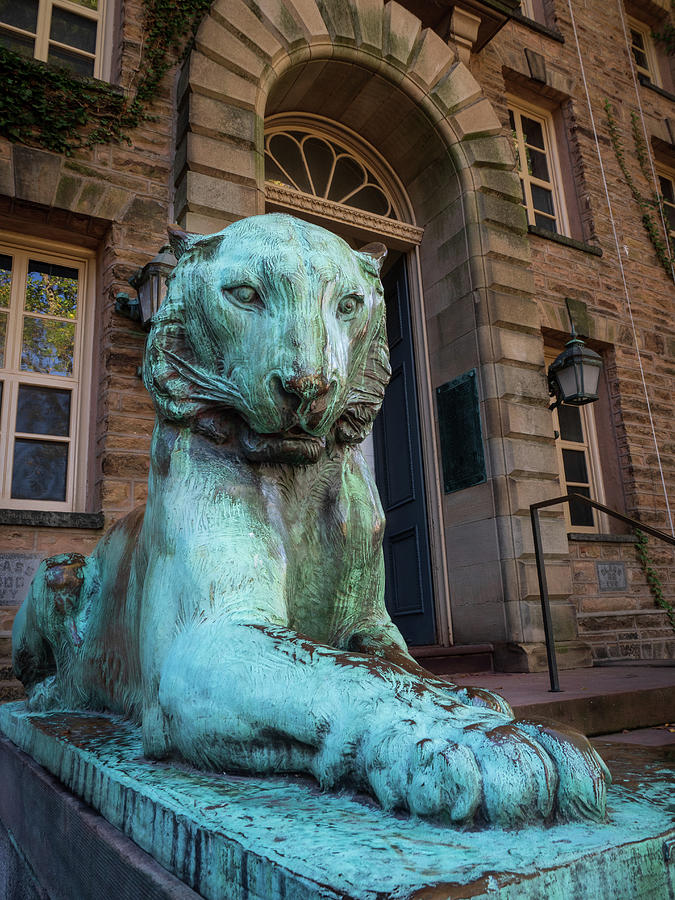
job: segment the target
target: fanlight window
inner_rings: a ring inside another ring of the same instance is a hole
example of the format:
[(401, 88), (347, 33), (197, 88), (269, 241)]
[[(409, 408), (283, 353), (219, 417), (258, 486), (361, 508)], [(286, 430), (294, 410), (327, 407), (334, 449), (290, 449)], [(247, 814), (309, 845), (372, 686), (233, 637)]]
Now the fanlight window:
[(371, 169), (344, 147), (333, 141), (309, 132), (297, 130), (270, 133), (265, 139), (265, 173), (267, 182), (361, 210), (375, 215), (397, 219), (390, 196)]

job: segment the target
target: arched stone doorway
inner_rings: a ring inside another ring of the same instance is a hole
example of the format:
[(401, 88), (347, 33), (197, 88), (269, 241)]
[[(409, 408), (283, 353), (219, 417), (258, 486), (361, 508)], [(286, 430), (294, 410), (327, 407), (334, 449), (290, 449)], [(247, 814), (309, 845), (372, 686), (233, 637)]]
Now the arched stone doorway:
[[(448, 494), (436, 483), (442, 517), (430, 516), (430, 537), (446, 551), (455, 641), (541, 642), (542, 635), (528, 517), (529, 498), (540, 499), (555, 475), (554, 451), (531, 468), (531, 433), (548, 434), (542, 340), (534, 301), (525, 222), (511, 143), (478, 85), (451, 47), (395, 1), (352, 0), (327, 7), (308, 0), (300, 3), (217, 0), (203, 21), (179, 84), (178, 97), (182, 115), (177, 137), (175, 206), (177, 220), (194, 231), (214, 231), (240, 217), (264, 212), (264, 118), (283, 113), (317, 114), (361, 136), (389, 163), (409, 197), (416, 226), (425, 230), (414, 259), (412, 286), (418, 285), (424, 299), (413, 296), (411, 306), (423, 310), (415, 343), (426, 348), (422, 363), (428, 369), (431, 392), (460, 376), (473, 372), (486, 464), (483, 482)], [(436, 436), (438, 413), (431, 396), (420, 395), (420, 415), (434, 441), (426, 460), (442, 453)], [(563, 519), (552, 516), (545, 524), (548, 546), (564, 545)], [(448, 613), (438, 624), (438, 643), (451, 641)], [(558, 557), (560, 580), (559, 612), (566, 606), (562, 559)]]
[[(424, 231), (414, 225), (412, 207), (399, 180), (383, 158), (359, 136), (318, 115), (281, 112), (265, 118), (265, 189), (267, 210), (285, 212), (323, 224), (357, 248), (373, 241), (383, 241), (390, 249), (383, 269), (392, 375), (376, 425), (363, 449), (375, 474), (387, 521), (384, 543), (387, 607), (393, 619), (410, 645), (427, 645), (436, 643), (436, 620), (448, 611), (443, 544), (431, 544), (428, 512), (437, 520), (443, 515), (438, 502), (438, 465), (434, 456), (426, 464), (422, 449), (422, 428), (426, 433), (425, 445), (433, 455), (434, 440), (427, 421), (421, 419), (419, 397), (429, 396), (426, 341), (416, 348), (412, 326), (413, 315), (419, 328), (424, 328), (424, 316), (419, 304), (411, 310), (409, 284), (414, 283), (416, 299), (421, 300), (421, 288), (417, 281), (416, 252)], [(284, 96), (290, 73), (271, 94), (267, 105), (274, 109), (275, 95)]]

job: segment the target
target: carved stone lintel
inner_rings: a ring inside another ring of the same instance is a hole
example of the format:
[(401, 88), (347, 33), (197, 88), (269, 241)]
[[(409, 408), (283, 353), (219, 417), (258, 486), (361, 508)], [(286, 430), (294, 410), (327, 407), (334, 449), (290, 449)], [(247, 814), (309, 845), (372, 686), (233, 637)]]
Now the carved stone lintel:
[(382, 235), (394, 237), (411, 244), (415, 245), (421, 242), (425, 230), (414, 225), (369, 213), (354, 207), (348, 207), (320, 197), (299, 192), (281, 185), (265, 182), (265, 192), (267, 200), (295, 211), (312, 213), (332, 220), (354, 225)]

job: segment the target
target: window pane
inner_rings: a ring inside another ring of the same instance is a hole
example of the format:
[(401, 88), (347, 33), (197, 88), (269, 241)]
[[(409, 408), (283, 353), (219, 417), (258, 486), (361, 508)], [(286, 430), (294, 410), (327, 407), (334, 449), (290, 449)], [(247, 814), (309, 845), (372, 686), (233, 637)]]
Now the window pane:
[(553, 218), (547, 217), (543, 215), (535, 213), (535, 226), (555, 234), (557, 230), (556, 220)]
[(386, 216), (390, 211), (390, 204), (380, 189), (372, 185), (368, 185), (360, 190), (347, 200), (347, 205), (364, 210), (377, 215)]
[(315, 137), (308, 137), (303, 144), (303, 150), (317, 196), (324, 196), (326, 191), (335, 156), (331, 147), (327, 142)]
[(10, 304), (11, 283), (12, 275), (12, 257), (4, 254), (0, 254), (0, 307), (4, 308), (8, 308)]
[[(569, 504), (570, 521), (572, 526), (587, 527), (594, 527), (594, 509), (581, 501), (572, 499)], [(567, 490), (590, 498), (590, 490), (587, 488), (572, 486)]]
[(543, 152), (528, 149), (528, 168), (531, 175), (544, 181), (550, 181), (549, 171), (546, 156)]
[(560, 435), (562, 440), (580, 443), (583, 443), (583, 435), (581, 419), (581, 412), (579, 407), (564, 405), (558, 406), (558, 416)]
[(538, 185), (532, 184), (531, 188), (533, 205), (535, 210), (552, 215), (554, 215), (553, 196), (551, 191)]
[(31, 259), (29, 263), (26, 291), (25, 310), (32, 312), (74, 319), (77, 313), (78, 285), (78, 270), (58, 265)]
[(21, 29), (34, 33), (36, 32), (39, 0), (0, 0), (0, 21), (15, 27)]
[(523, 131), (526, 143), (534, 147), (544, 150), (545, 148), (542, 124), (523, 115), (522, 122)]
[(0, 316), (0, 368), (5, 367), (5, 349), (7, 326), (7, 314), (3, 312)]
[(13, 499), (64, 501), (66, 494), (66, 485), (68, 454), (68, 444), (60, 442), (42, 442), (18, 438), (15, 441), (11, 495)]
[(3, 29), (0, 29), (0, 46), (12, 51), (22, 54), (29, 57), (33, 57), (34, 53), (34, 39), (15, 33), (11, 33)]
[(71, 391), (28, 385), (19, 385), (16, 425), (17, 432), (63, 436), (69, 436)]
[(675, 203), (675, 199), (673, 183), (670, 179), (664, 176), (658, 176), (660, 186), (660, 190), (666, 202)]
[(98, 0), (72, 0), (72, 1), (84, 7), (95, 11), (98, 7)]
[(66, 68), (78, 74), (89, 76), (93, 76), (94, 70), (94, 59), (82, 56), (76, 53), (67, 51), (57, 47), (50, 45), (48, 56), (48, 62), (54, 65)]
[(565, 477), (567, 482), (584, 483), (588, 484), (589, 482), (586, 463), (585, 452), (578, 450), (562, 449)]
[(96, 40), (97, 24), (96, 20), (72, 13), (58, 7), (53, 7), (51, 24), (50, 39), (92, 54), (96, 52)]
[(643, 35), (638, 31), (634, 29), (630, 29), (631, 41), (634, 47), (644, 49), (645, 45)]
[(349, 194), (357, 189), (367, 181), (367, 176), (365, 170), (357, 161), (350, 157), (342, 156), (336, 163), (334, 172), (328, 196), (328, 199), (338, 202), (340, 202)]
[(271, 137), (269, 143), (270, 152), (278, 163), (288, 175), (282, 177), (285, 181), (289, 176), (297, 189), (306, 193), (311, 193), (311, 187), (305, 171), (299, 147), (295, 141), (286, 134), (278, 134)]
[(648, 71), (649, 69), (648, 61), (646, 55), (643, 51), (639, 50), (634, 47), (633, 50), (633, 55), (636, 63), (639, 68), (644, 69)]
[(26, 316), (24, 320), (23, 339), (21, 357), (21, 370), (56, 375), (72, 376), (73, 362), (75, 327), (74, 323), (44, 320)]
[(288, 177), (271, 157), (266, 152), (265, 157), (265, 177), (266, 181), (284, 186), (290, 188), (294, 188)]

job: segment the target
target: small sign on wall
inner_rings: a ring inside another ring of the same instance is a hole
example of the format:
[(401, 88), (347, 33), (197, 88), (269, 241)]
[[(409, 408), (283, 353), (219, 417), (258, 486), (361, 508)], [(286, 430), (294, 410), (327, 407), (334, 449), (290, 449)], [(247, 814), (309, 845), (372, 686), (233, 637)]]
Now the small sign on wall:
[(616, 562), (596, 561), (596, 568), (599, 590), (602, 592), (618, 592), (627, 590), (627, 582), (625, 562)]
[(444, 487), (445, 493), (449, 493), (487, 481), (481, 425), (476, 371), (473, 369), (437, 388), (436, 392)]
[(0, 553), (0, 606), (18, 606), (23, 602), (33, 577), (44, 556), (26, 553)]

